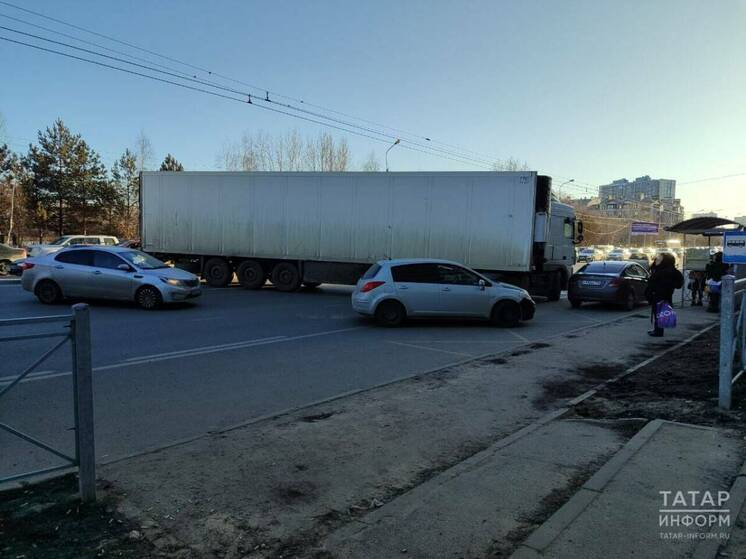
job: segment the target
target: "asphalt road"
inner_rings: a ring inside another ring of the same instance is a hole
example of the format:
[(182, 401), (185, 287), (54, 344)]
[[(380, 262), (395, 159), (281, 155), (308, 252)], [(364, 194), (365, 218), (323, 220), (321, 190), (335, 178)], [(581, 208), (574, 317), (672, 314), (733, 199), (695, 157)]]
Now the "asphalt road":
[[(576, 312), (566, 301), (539, 304), (535, 319), (514, 329), (499, 329), (482, 322), (413, 322), (399, 329), (382, 329), (352, 312), (349, 301), (351, 287), (324, 286), (313, 291), (285, 294), (268, 287), (259, 291), (245, 291), (239, 288), (207, 289), (197, 302), (147, 313), (127, 304), (91, 302), (97, 459), (109, 460), (164, 445), (275, 412), (426, 371), (480, 355), (506, 350), (521, 344), (538, 341), (578, 328), (598, 325), (621, 316), (623, 311), (591, 304)], [(70, 355), (67, 345), (0, 400), (0, 420), (70, 453), (73, 448)], [(56, 458), (0, 431), (0, 477), (54, 464)], [(0, 319), (69, 313), (68, 306), (45, 307), (17, 284), (0, 283)], [(0, 390), (53, 343), (52, 339), (0, 343)], [(7, 327), (0, 335), (31, 333), (31, 328)], [(37, 325), (32, 332), (60, 331), (61, 325)]]

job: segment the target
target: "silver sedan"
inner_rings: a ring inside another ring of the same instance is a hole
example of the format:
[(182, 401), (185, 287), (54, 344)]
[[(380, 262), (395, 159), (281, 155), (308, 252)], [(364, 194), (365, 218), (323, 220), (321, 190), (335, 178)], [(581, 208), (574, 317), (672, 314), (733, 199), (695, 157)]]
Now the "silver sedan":
[(81, 247), (64, 249), (56, 253), (28, 260), (22, 264), (22, 285), (25, 290), (34, 293), (42, 303), (53, 304), (66, 297), (122, 300), (133, 301), (145, 309), (154, 309), (165, 303), (184, 301), (199, 296), (201, 292), (199, 280), (195, 275), (177, 268), (172, 268), (161, 261), (145, 253), (132, 249), (120, 247)]

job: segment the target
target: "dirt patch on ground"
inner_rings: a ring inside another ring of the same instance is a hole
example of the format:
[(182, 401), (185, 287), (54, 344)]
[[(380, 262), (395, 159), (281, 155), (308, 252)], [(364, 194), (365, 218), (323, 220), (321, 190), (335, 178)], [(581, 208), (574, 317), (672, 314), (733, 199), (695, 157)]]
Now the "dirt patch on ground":
[(139, 525), (135, 524), (117, 511), (117, 500), (112, 493), (93, 504), (82, 504), (77, 497), (77, 481), (73, 474), (59, 478), (2, 493), (0, 500), (0, 557), (31, 559), (38, 558), (74, 559), (100, 557), (140, 558), (161, 556), (143, 536)]
[[(558, 401), (576, 397), (604, 381), (610, 379), (626, 370), (627, 364), (593, 363), (575, 369), (568, 374), (553, 377), (544, 382), (542, 386), (543, 390), (539, 396), (534, 399), (534, 403), (539, 409), (546, 410), (556, 407)], [(640, 360), (640, 355), (635, 358)]]
[(591, 398), (578, 405), (575, 410), (578, 416), (593, 418), (632, 418), (661, 419), (713, 426), (723, 426), (742, 429), (746, 418), (746, 380), (735, 385), (733, 395), (733, 407), (729, 412), (717, 408), (718, 386), (719, 330), (713, 328), (685, 346), (672, 352), (618, 381), (607, 385)]

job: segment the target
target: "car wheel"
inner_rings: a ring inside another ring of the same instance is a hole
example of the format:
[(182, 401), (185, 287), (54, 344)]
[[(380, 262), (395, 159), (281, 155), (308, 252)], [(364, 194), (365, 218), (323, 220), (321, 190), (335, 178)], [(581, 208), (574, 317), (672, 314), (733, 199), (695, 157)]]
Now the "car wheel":
[(160, 291), (154, 287), (150, 286), (142, 286), (136, 293), (135, 300), (139, 307), (145, 310), (153, 310), (158, 308), (163, 303)]
[(212, 287), (225, 287), (231, 282), (233, 274), (230, 264), (222, 258), (210, 258), (205, 264), (203, 273), (208, 285)]
[(41, 303), (51, 305), (59, 302), (62, 298), (62, 293), (58, 285), (54, 282), (50, 280), (43, 280), (35, 287), (35, 294)]
[(635, 293), (631, 290), (627, 290), (623, 296), (623, 306), (626, 311), (633, 311), (636, 307), (637, 303), (637, 299)]
[(259, 262), (252, 260), (246, 260), (239, 265), (237, 269), (237, 274), (238, 280), (242, 287), (253, 290), (261, 288), (266, 283), (266, 274), (262, 266)]
[(400, 302), (392, 300), (388, 300), (380, 303), (375, 310), (375, 320), (379, 325), (387, 327), (393, 327), (400, 326), (406, 318), (406, 311)]
[(514, 327), (519, 324), (521, 317), (521, 310), (519, 304), (514, 301), (508, 300), (498, 302), (493, 308), (491, 315), (491, 321), (494, 325), (502, 327)]
[(577, 309), (581, 307), (583, 301), (575, 298), (569, 298), (569, 301), (573, 309)]
[(10, 271), (10, 267), (11, 263), (8, 261), (0, 261), (0, 276), (6, 276), (8, 275)]
[(290, 292), (297, 291), (301, 285), (301, 279), (300, 274), (296, 265), (290, 262), (280, 262), (273, 269), (271, 277), (272, 284), (279, 290), (285, 292)]

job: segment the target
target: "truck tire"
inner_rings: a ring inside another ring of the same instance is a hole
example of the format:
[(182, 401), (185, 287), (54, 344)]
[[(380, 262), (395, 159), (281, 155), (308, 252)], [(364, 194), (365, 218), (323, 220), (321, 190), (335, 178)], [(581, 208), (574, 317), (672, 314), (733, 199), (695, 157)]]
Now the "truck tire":
[(41, 303), (51, 305), (60, 302), (62, 298), (62, 293), (58, 285), (53, 280), (41, 280), (36, 286), (34, 290), (35, 294)]
[(520, 306), (517, 302), (510, 300), (504, 300), (496, 303), (492, 310), (491, 317), (491, 321), (493, 325), (501, 327), (515, 327), (520, 323), (521, 315), (521, 310)]
[(402, 304), (397, 301), (391, 300), (387, 300), (380, 303), (376, 308), (374, 316), (377, 323), (382, 326), (387, 327), (396, 327), (401, 325), (406, 318), (406, 311)]
[(549, 283), (549, 288), (547, 296), (549, 301), (559, 301), (561, 296), (562, 286), (562, 276), (561, 272), (554, 272), (550, 274)]
[(301, 285), (301, 277), (297, 266), (291, 262), (280, 262), (273, 268), (271, 276), (271, 282), (279, 291), (288, 292), (297, 291)]
[(246, 289), (250, 289), (254, 290), (259, 289), (266, 283), (266, 273), (260, 262), (253, 260), (246, 260), (239, 265), (236, 272), (240, 285)]
[(228, 262), (222, 258), (209, 258), (205, 264), (203, 274), (209, 287), (225, 287), (230, 284), (233, 274), (232, 268)]

